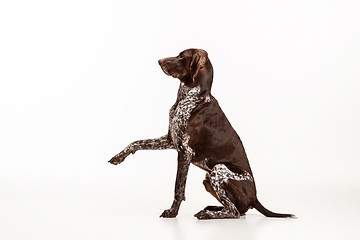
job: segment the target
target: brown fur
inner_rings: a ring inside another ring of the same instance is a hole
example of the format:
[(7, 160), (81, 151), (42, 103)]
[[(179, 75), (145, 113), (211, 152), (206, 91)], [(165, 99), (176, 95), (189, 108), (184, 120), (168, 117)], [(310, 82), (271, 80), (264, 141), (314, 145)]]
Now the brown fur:
[[(196, 96), (197, 101), (195, 107), (191, 110), (191, 114), (184, 124), (184, 129), (180, 129), (181, 135), (169, 133), (162, 138), (162, 143), (158, 139), (137, 141), (135, 145), (131, 145), (109, 161), (115, 165), (123, 161), (129, 154), (142, 149), (163, 149), (172, 148), (178, 150), (178, 168), (175, 189), (175, 196), (171, 208), (164, 211), (161, 217), (176, 217), (181, 203), (185, 198), (185, 186), (189, 164), (192, 163), (210, 173), (216, 164), (223, 164), (233, 173), (240, 174), (249, 173), (252, 177), (251, 181), (242, 181), (230, 179), (223, 185), (225, 195), (219, 195), (211, 184), (208, 177), (203, 181), (206, 190), (225, 206), (217, 207), (209, 206), (195, 215), (198, 219), (219, 218), (236, 218), (245, 213), (250, 208), (254, 208), (269, 217), (294, 217), (290, 214), (280, 214), (272, 212), (263, 207), (257, 198), (255, 184), (247, 156), (242, 142), (225, 115), (216, 100), (211, 94), (211, 90), (213, 78), (213, 68), (206, 51), (198, 49), (189, 49), (182, 52), (177, 56), (158, 60), (164, 73), (180, 80), (182, 84), (178, 94), (178, 98), (171, 111), (177, 108), (183, 98), (183, 89), (191, 89), (200, 87), (199, 91)], [(180, 139), (172, 139), (175, 137)]]

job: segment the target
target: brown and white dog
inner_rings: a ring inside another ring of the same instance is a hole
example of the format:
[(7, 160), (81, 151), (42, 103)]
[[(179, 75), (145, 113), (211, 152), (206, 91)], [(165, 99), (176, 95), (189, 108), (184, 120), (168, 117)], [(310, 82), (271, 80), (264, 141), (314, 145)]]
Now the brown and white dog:
[(164, 73), (180, 80), (180, 84), (176, 102), (170, 109), (168, 134), (160, 138), (136, 141), (127, 146), (123, 151), (113, 157), (109, 162), (116, 165), (124, 161), (130, 153), (134, 153), (138, 150), (159, 149), (175, 149), (178, 153), (178, 165), (175, 188), (175, 196), (171, 208), (164, 211), (160, 217), (172, 218), (177, 216), (181, 202), (185, 199), (185, 186), (190, 162), (207, 172), (203, 183), (207, 191), (213, 195), (223, 206), (219, 207), (209, 206), (199, 212), (194, 216), (201, 219), (238, 218), (252, 208), (256, 209), (267, 217), (295, 217), (291, 214), (281, 214), (272, 212), (263, 207), (257, 198), (254, 178), (241, 140), (221, 109), (217, 101), (211, 94), (211, 89), (213, 78), (213, 68), (206, 51), (198, 49), (187, 49), (175, 57), (169, 57), (158, 61)]

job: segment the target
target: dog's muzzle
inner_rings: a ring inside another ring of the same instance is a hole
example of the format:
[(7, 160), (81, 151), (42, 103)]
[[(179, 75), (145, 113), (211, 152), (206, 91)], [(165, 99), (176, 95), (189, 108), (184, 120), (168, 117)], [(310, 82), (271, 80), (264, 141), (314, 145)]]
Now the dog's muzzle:
[(172, 76), (171, 73), (170, 74), (165, 63), (163, 62), (165, 62), (164, 59), (160, 59), (158, 62), (161, 68), (166, 75), (171, 76)]

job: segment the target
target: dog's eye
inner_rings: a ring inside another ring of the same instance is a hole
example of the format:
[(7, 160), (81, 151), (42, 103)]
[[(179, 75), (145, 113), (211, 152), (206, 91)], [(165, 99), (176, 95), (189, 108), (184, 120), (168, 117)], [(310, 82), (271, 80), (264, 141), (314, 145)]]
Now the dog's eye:
[(179, 55), (180, 60), (181, 59), (183, 58), (183, 54), (181, 52)]

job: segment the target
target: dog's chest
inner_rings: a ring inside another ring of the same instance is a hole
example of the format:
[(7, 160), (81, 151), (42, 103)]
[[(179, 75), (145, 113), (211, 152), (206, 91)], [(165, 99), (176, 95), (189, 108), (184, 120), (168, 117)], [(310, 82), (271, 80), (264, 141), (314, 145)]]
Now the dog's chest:
[(170, 110), (169, 117), (169, 129), (174, 145), (178, 149), (185, 136), (185, 130), (193, 109), (194, 109), (201, 100), (200, 93), (200, 86), (192, 88), (187, 87), (183, 84), (181, 84), (178, 94), (177, 100)]

